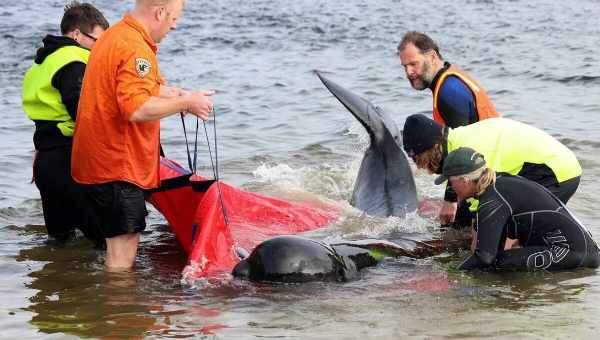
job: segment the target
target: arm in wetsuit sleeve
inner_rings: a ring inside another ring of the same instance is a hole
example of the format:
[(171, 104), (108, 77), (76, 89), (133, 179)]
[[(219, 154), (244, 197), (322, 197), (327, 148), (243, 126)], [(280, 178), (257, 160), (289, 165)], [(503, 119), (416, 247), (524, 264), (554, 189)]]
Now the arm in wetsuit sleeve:
[(478, 115), (474, 95), (465, 83), (455, 76), (448, 76), (442, 85), (438, 94), (438, 109), (448, 126), (454, 128), (467, 125), (478, 121)]
[(504, 247), (503, 232), (504, 228), (511, 217), (511, 211), (507, 204), (499, 197), (494, 197), (480, 202), (478, 207), (477, 230), (477, 241), (474, 253), (458, 267), (461, 270), (467, 270), (492, 266), (495, 262), (499, 247)]
[(86, 65), (81, 62), (72, 62), (63, 67), (53, 76), (52, 85), (60, 92), (62, 101), (65, 106), (70, 117), (75, 121), (76, 117), (81, 88)]

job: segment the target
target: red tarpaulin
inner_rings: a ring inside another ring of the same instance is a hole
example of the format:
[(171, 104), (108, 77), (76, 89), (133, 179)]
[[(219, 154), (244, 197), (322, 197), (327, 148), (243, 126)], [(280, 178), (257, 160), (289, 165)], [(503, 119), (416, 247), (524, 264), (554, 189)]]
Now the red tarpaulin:
[(197, 176), (190, 177), (190, 172), (173, 161), (162, 158), (160, 172), (162, 184), (160, 189), (152, 194), (149, 200), (164, 216), (189, 257), (189, 263), (183, 274), (186, 279), (191, 279), (230, 272), (239, 261), (236, 251), (238, 247), (250, 251), (261, 242), (274, 236), (299, 233), (322, 228), (336, 220), (340, 212), (338, 207), (324, 204), (293, 202), (286, 201), (240, 190), (222, 182), (218, 182)]

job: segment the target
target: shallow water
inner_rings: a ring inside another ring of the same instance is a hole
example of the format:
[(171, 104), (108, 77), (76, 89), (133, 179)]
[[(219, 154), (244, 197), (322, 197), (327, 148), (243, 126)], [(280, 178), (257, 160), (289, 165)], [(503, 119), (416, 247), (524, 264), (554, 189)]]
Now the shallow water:
[[(333, 2), (302, 0), (289, 3), (270, 0), (244, 2), (225, 0), (213, 3), (190, 1), (178, 28), (160, 47), (161, 71), (172, 84), (188, 88), (215, 88), (220, 172), (223, 180), (249, 190), (293, 199), (310, 196), (342, 202), (350, 197), (353, 181), (368, 137), (345, 109), (326, 91), (311, 70), (323, 70), (335, 81), (363, 95), (392, 114), (399, 126), (408, 114), (430, 111), (431, 97), (429, 91), (417, 92), (410, 88), (394, 50), (405, 30), (425, 30), (440, 43), (443, 56), (471, 72), (486, 88), (503, 115), (541, 127), (573, 149), (585, 169), (580, 189), (568, 205), (596, 236), (600, 233), (599, 195), (600, 98), (596, 89), (600, 84), (600, 39), (599, 2), (592, 0), (575, 2), (535, 1), (357, 1)], [(115, 337), (179, 338), (192, 337), (236, 339), (269, 338), (414, 338), (591, 338), (600, 332), (600, 280), (595, 270), (521, 274), (459, 273), (452, 269), (465, 254), (445, 254), (428, 260), (392, 259), (363, 272), (360, 280), (343, 284), (325, 283), (274, 286), (249, 284), (235, 280), (212, 285), (188, 286), (180, 281), (186, 257), (160, 215), (152, 210), (133, 273), (112, 274), (102, 271), (102, 256), (81, 239), (63, 248), (46, 244), (40, 200), (36, 188), (30, 184), (33, 124), (26, 119), (20, 107), (21, 80), (44, 33), (56, 33), (63, 3), (53, 1), (12, 2), (0, 5), (0, 86), (1, 90), (0, 169), (0, 338), (92, 338)], [(381, 236), (394, 231), (431, 231), (436, 223), (413, 216), (407, 220), (365, 218), (350, 210), (345, 218), (313, 236), (327, 240)], [(168, 155), (186, 164), (182, 127), (176, 116), (163, 121), (163, 144)], [(112, 23), (134, 2), (94, 1)], [(429, 175), (416, 173), (420, 196), (430, 197), (441, 194)], [(201, 138), (200, 171), (211, 174), (205, 143)]]

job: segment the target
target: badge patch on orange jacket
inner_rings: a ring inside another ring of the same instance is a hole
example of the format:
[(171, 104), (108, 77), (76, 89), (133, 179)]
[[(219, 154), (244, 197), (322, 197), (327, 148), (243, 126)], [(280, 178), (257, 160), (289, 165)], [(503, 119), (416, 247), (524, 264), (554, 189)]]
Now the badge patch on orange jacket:
[(152, 66), (148, 60), (143, 58), (137, 58), (136, 57), (135, 62), (136, 71), (140, 78), (143, 78), (149, 74)]

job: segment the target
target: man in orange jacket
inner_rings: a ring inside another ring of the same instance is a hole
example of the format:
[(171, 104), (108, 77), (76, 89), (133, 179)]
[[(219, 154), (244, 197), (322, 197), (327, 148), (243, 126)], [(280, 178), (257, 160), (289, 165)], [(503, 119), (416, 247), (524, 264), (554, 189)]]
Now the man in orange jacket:
[(145, 229), (145, 217), (147, 213), (145, 205), (146, 190), (159, 186), (159, 153), (160, 119), (183, 111), (191, 113), (206, 121), (213, 105), (206, 97), (212, 95), (213, 91), (199, 91), (189, 92), (166, 86), (159, 70), (157, 58), (157, 45), (170, 31), (175, 29), (184, 4), (184, 0), (136, 0), (135, 9), (106, 31), (95, 45), (90, 57), (83, 83), (74, 138), (72, 157), (72, 176), (78, 182), (88, 185), (88, 193), (107, 244), (106, 267), (110, 270), (129, 269), (134, 263), (141, 231)]
[(483, 88), (471, 77), (458, 67), (443, 60), (438, 46), (430, 37), (423, 33), (411, 31), (405, 34), (398, 47), (398, 53), (408, 79), (415, 90), (431, 89), (433, 96), (433, 118), (440, 124), (454, 128), (466, 125), (488, 118), (500, 116)]

